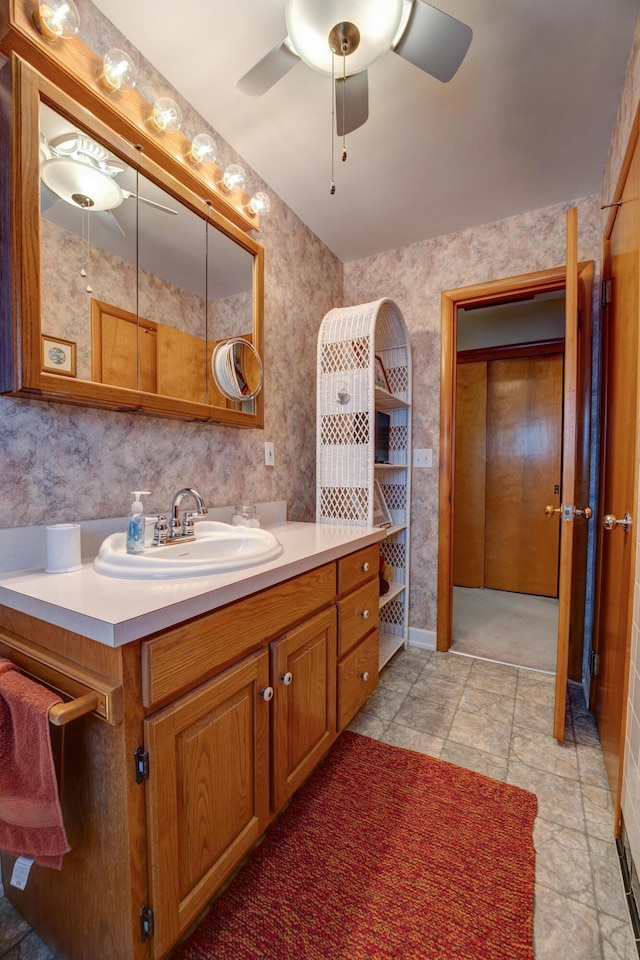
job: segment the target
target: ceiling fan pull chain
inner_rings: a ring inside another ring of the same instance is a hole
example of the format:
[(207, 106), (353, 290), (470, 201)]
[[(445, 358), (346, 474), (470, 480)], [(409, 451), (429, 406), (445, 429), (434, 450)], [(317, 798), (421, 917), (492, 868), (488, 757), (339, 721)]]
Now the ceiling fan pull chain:
[(348, 51), (348, 43), (344, 39), (341, 46), (342, 50), (343, 68), (342, 106), (342, 121), (343, 137), (342, 162), (346, 161), (347, 157), (346, 144), (346, 124), (345, 120), (346, 108), (346, 55)]
[[(90, 245), (90, 217), (89, 210), (83, 210), (83, 216), (86, 216), (87, 220), (87, 229), (86, 234), (87, 238), (86, 247), (86, 255), (85, 260), (87, 268), (91, 265), (89, 264), (91, 252)], [(90, 294), (92, 291), (92, 287), (90, 283), (87, 283), (86, 290)]]
[(335, 148), (334, 144), (335, 118), (335, 98), (334, 94), (335, 86), (335, 56), (332, 51), (332, 72), (331, 79), (332, 83), (331, 100), (332, 105), (331, 122), (331, 127), (332, 131), (331, 136), (331, 176), (330, 195), (334, 195), (336, 190), (334, 175), (334, 152)]

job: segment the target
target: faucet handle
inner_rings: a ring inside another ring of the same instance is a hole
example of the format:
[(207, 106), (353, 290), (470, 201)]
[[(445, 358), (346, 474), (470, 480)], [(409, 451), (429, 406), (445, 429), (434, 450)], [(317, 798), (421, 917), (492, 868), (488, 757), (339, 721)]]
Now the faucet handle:
[(194, 514), (188, 510), (183, 513), (182, 524), (182, 528), (181, 528), (183, 536), (194, 536)]
[(154, 534), (152, 542), (155, 545), (159, 545), (165, 543), (169, 536), (169, 527), (165, 516), (159, 515), (154, 525)]

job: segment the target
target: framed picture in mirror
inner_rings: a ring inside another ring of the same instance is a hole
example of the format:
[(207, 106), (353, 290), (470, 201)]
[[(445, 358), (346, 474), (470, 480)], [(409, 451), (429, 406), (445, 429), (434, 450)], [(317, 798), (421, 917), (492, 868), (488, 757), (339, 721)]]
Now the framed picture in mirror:
[(76, 377), (76, 346), (75, 342), (42, 334), (41, 339), (42, 370), (70, 377)]

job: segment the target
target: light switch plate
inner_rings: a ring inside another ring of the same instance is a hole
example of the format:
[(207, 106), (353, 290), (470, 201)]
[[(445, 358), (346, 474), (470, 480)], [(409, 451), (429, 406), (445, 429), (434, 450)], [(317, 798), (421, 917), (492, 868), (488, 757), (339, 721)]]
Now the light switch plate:
[(264, 445), (264, 459), (265, 465), (270, 466), (274, 466), (274, 443), (266, 441)]
[(417, 468), (431, 468), (433, 464), (432, 455), (432, 449), (414, 449), (413, 454), (413, 466)]

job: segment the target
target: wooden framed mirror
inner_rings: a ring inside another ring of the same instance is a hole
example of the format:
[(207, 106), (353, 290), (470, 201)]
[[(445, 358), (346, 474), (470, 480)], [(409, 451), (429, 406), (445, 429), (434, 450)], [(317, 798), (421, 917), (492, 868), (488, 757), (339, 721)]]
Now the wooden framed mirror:
[[(263, 249), (255, 240), (217, 211), (203, 189), (200, 196), (185, 182), (145, 155), (132, 128), (129, 139), (80, 106), (14, 54), (0, 73), (2, 89), (2, 181), (3, 201), (1, 317), (4, 341), (12, 345), (0, 359), (1, 390), (12, 395), (249, 427), (263, 426), (263, 391), (248, 399), (232, 400), (220, 392), (211, 373), (211, 356), (219, 341), (243, 337), (262, 356)], [(49, 355), (43, 356), (43, 342), (48, 345)]]

